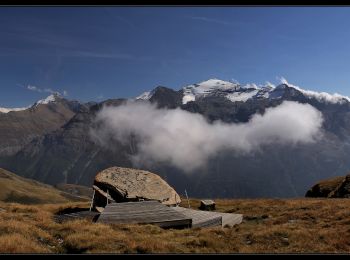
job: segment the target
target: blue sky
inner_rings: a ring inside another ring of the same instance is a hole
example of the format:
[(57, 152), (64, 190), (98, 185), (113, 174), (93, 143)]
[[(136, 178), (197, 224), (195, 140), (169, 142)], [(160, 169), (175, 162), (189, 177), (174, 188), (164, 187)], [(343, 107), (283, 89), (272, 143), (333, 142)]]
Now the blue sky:
[(202, 81), (211, 78), (219, 78), (225, 80), (235, 79), (242, 83), (251, 83), (262, 84), (268, 81), (278, 83), (277, 77), (282, 76), (295, 85), (308, 89), (350, 95), (350, 7), (344, 7), (88, 7), (0, 7), (0, 107), (26, 106), (48, 95), (52, 91), (67, 92), (67, 98), (85, 101), (124, 97), (132, 97), (160, 85), (178, 89), (185, 85)]

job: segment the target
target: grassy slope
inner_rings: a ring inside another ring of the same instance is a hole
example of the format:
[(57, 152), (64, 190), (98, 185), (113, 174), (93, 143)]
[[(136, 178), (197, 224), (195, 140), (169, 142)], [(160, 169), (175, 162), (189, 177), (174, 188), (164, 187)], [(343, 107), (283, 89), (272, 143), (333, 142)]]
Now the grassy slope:
[(87, 200), (89, 198), (80, 198), (54, 188), (49, 185), (43, 184), (39, 182), (21, 177), (10, 172), (0, 168), (0, 201), (9, 202), (16, 202), (26, 204), (56, 203), (62, 203), (66, 202), (75, 201)]
[[(82, 206), (89, 207), (88, 203), (64, 204), (33, 206), (5, 203), (0, 203), (0, 208), (4, 209), (0, 214), (0, 253), (36, 252), (69, 253), (99, 253), (103, 252), (116, 253), (237, 253), (329, 253), (350, 252), (350, 221), (349, 217), (350, 199), (313, 199), (269, 199), (217, 200), (217, 210), (224, 212), (244, 213), (244, 220), (242, 224), (232, 228), (200, 228), (180, 230), (164, 230), (154, 225), (108, 225), (92, 223), (82, 220), (71, 221), (61, 224), (55, 223), (52, 219), (52, 214), (61, 209), (71, 206)], [(199, 201), (191, 200), (191, 207), (199, 206)], [(184, 207), (188, 203), (184, 200)]]
[(54, 186), (54, 187), (62, 191), (75, 195), (82, 196), (90, 198), (92, 198), (93, 192), (93, 191), (92, 187), (83, 186), (74, 184), (58, 184)]

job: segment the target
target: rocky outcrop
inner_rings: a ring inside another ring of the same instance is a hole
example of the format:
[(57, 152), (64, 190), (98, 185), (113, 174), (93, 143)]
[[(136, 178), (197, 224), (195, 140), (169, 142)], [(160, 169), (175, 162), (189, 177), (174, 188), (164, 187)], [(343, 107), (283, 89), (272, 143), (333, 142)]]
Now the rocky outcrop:
[(308, 197), (317, 197), (338, 198), (350, 198), (350, 173), (349, 175), (340, 177), (337, 177), (321, 181), (313, 186), (310, 190), (308, 190), (305, 196)]
[(343, 180), (336, 188), (336, 189), (332, 191), (329, 195), (329, 197), (334, 198), (350, 198), (350, 175), (347, 175)]
[(168, 185), (162, 178), (155, 174), (147, 171), (135, 169), (118, 167), (111, 167), (101, 172), (96, 175), (93, 187), (95, 191), (93, 205), (95, 209), (102, 207), (111, 202), (126, 202), (131, 201), (154, 200), (158, 201), (166, 205), (178, 205), (181, 201), (180, 197), (173, 188)]

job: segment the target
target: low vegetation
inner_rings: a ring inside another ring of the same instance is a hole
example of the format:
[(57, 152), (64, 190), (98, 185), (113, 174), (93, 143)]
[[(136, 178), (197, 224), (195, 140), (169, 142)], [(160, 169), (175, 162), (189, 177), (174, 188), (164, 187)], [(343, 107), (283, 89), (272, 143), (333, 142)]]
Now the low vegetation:
[[(231, 212), (244, 214), (243, 223), (232, 228), (201, 228), (178, 230), (171, 229), (165, 230), (153, 225), (108, 225), (93, 223), (86, 220), (78, 220), (68, 221), (61, 224), (57, 223), (53, 220), (53, 213), (71, 207), (89, 207), (89, 202), (35, 205), (24, 205), (12, 203), (0, 203), (0, 253), (7, 253), (350, 253), (350, 220), (349, 215), (350, 199), (306, 199), (268, 199), (216, 200), (216, 211)], [(190, 200), (192, 208), (199, 206), (199, 200)], [(187, 206), (187, 201), (183, 201), (183, 206)]]
[[(78, 193), (74, 194), (68, 192), (68, 190), (60, 190), (56, 189), (52, 186), (38, 182), (37, 181), (21, 177), (13, 173), (0, 168), (0, 201), (11, 202), (16, 202), (24, 204), (31, 204), (54, 203), (62, 203), (74, 201), (87, 201), (90, 199), (85, 193), (81, 194)], [(77, 189), (79, 188), (76, 184)], [(84, 188), (80, 188), (79, 192), (80, 190)]]

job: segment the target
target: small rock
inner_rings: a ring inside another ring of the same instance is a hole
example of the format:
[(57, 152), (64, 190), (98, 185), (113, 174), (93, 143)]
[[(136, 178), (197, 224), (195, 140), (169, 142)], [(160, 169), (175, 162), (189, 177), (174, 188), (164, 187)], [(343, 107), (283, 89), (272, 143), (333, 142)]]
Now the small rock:
[(215, 202), (212, 200), (202, 200), (200, 205), (199, 209), (203, 210), (207, 210), (207, 211), (211, 210), (215, 210)]
[(282, 237), (282, 244), (285, 245), (289, 245), (289, 239), (286, 237)]

